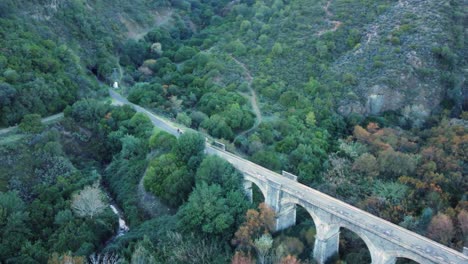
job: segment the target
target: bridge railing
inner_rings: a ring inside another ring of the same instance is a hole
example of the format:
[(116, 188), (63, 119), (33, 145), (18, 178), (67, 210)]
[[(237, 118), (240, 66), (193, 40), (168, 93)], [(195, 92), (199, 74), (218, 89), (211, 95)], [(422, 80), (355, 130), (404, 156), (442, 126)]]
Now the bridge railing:
[(212, 144), (212, 146), (213, 146), (220, 149), (224, 151), (226, 151), (226, 145), (218, 141), (214, 141)]
[(297, 182), (298, 181), (298, 177), (295, 175), (291, 173), (287, 172), (283, 170), (282, 171), (282, 176), (287, 177), (287, 178)]
[(261, 176), (267, 180), (281, 185), (282, 190), (295, 196), (303, 202), (308, 203), (359, 227), (380, 237), (390, 242), (398, 245), (414, 253), (438, 263), (468, 263), (468, 257), (462, 253), (394, 224), (386, 220), (373, 215), (367, 212), (307, 186), (286, 177), (240, 157), (232, 153), (215, 148), (216, 150), (228, 156), (227, 160), (243, 172), (242, 166), (251, 166), (255, 168), (254, 171), (246, 171), (253, 176)]

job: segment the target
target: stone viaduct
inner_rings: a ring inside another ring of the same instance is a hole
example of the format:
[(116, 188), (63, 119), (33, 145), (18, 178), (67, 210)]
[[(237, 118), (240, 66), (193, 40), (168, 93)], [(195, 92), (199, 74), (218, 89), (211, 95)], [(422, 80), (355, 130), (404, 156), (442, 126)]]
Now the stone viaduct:
[(371, 254), (372, 264), (394, 264), (397, 258), (406, 258), (421, 263), (468, 264), (468, 257), (460, 252), (456, 251), (359, 209), (320, 192), (297, 182), (297, 178), (293, 175), (285, 172), (281, 175), (235, 155), (225, 151), (222, 147), (206, 144), (206, 153), (221, 156), (244, 174), (244, 185), (248, 195), (252, 198), (252, 184), (256, 185), (262, 193), (266, 203), (276, 211), (276, 225), (278, 231), (296, 224), (296, 207), (301, 206), (309, 213), (315, 224), (317, 230), (313, 254), (314, 259), (319, 263), (323, 263), (330, 257), (338, 252), (339, 246), (340, 229), (344, 228), (354, 232), (365, 242)]
[[(422, 264), (430, 263), (451, 264), (468, 264), (468, 256), (389, 222), (297, 182), (297, 178), (293, 175), (285, 172), (281, 175), (226, 151), (223, 144), (210, 145), (207, 141), (205, 150), (207, 154), (216, 155), (226, 160), (243, 173), (244, 177), (244, 185), (248, 195), (252, 198), (252, 185), (256, 185), (262, 193), (266, 203), (276, 211), (276, 225), (278, 231), (296, 224), (296, 210), (298, 206), (303, 207), (309, 213), (315, 224), (317, 232), (314, 247), (313, 257), (318, 263), (322, 264), (331, 256), (338, 252), (339, 244), (340, 229), (345, 228), (357, 234), (366, 244), (371, 254), (372, 264), (394, 264), (397, 258), (407, 258)], [(164, 119), (137, 105), (130, 103), (118, 93), (110, 90), (110, 94), (117, 104), (127, 104), (133, 106), (136, 111), (144, 113), (149, 116), (155, 126), (177, 136), (180, 134), (178, 126)]]

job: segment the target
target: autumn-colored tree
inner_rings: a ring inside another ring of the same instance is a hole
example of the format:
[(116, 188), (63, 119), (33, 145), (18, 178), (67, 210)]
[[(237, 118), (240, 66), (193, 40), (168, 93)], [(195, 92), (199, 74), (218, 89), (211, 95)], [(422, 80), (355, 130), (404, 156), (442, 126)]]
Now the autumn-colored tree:
[(231, 264), (253, 264), (255, 263), (250, 254), (247, 254), (241, 251), (236, 251), (236, 252), (233, 257), (231, 261)]
[(296, 258), (296, 257), (292, 255), (289, 255), (285, 257), (281, 260), (281, 264), (299, 264), (302, 262)]
[(374, 134), (373, 132), (373, 138), (374, 136), (376, 142), (380, 142), (388, 147), (392, 147), (392, 148), (396, 149), (398, 145), (399, 139), (402, 135), (396, 130), (391, 128), (385, 128), (378, 130), (376, 129)]
[(357, 140), (363, 143), (369, 143), (372, 141), (371, 137), (371, 133), (370, 133), (362, 127), (358, 125), (357, 124), (354, 128), (353, 135)]
[(260, 213), (259, 217), (264, 229), (265, 229), (265, 233), (267, 231), (269, 232), (274, 230), (275, 228), (275, 213), (271, 207), (270, 207), (265, 203), (260, 203), (258, 207), (260, 211)]
[(285, 236), (287, 237), (282, 237), (280, 243), (279, 247), (282, 247), (282, 256), (291, 255), (297, 256), (301, 254), (303, 252), (304, 248), (304, 244), (298, 238), (289, 236)]
[(371, 122), (367, 125), (366, 130), (371, 133), (372, 133), (372, 134), (377, 132), (380, 128), (378, 124), (379, 123)]
[(448, 244), (450, 242), (454, 235), (454, 227), (453, 223), (451, 219), (448, 215), (442, 213), (438, 213), (437, 215), (433, 217), (428, 227), (427, 233), (428, 237), (437, 241), (444, 244)]
[(454, 157), (449, 156), (445, 153), (443, 149), (432, 146), (431, 146), (424, 148), (421, 152), (421, 154), (424, 160), (427, 160), (435, 162), (439, 171), (455, 171), (460, 169), (460, 168), (456, 161), (457, 159)]
[(73, 256), (70, 251), (69, 253), (60, 254), (56, 253), (53, 253), (51, 257), (49, 259), (47, 263), (50, 264), (85, 264), (86, 262), (85, 258), (80, 256)]
[(374, 196), (370, 196), (358, 204), (358, 207), (374, 215), (381, 217), (381, 213), (385, 208), (386, 205), (384, 201)]
[(458, 214), (457, 218), (461, 229), (463, 234), (467, 239), (468, 237), (468, 212), (465, 210), (461, 210)]
[(384, 138), (385, 134), (386, 133), (382, 130), (378, 130), (378, 126), (376, 124), (371, 126), (371, 122), (369, 129), (370, 130), (367, 130), (362, 127), (358, 125), (354, 127), (353, 135), (356, 140), (361, 143), (365, 144), (369, 146), (376, 151), (381, 150), (385, 150), (391, 148), (390, 144), (384, 142), (381, 138)]
[(258, 237), (262, 234), (269, 233), (275, 228), (275, 214), (273, 210), (267, 205), (265, 203), (261, 203), (258, 208), (258, 210), (251, 209), (247, 211), (244, 223), (238, 229), (232, 242), (235, 245), (239, 245), (244, 247), (253, 245), (253, 240)]

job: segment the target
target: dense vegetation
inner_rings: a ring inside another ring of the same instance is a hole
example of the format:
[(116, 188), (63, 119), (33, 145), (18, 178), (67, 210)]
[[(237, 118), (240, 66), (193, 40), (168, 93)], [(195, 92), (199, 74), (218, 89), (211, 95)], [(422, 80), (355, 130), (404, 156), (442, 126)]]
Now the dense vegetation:
[[(82, 256), (86, 256), (103, 248), (106, 241), (114, 234), (118, 220), (108, 205), (109, 199), (100, 188), (101, 175), (103, 160), (107, 160), (112, 152), (103, 144), (99, 144), (99, 138), (93, 135), (91, 122), (97, 122), (91, 118), (102, 117), (110, 110), (110, 105), (98, 104), (94, 101), (81, 101), (73, 105), (64, 121), (40, 131), (29, 132), (18, 139), (6, 140), (1, 145), (1, 164), (2, 192), (0, 196), (2, 213), (1, 220), (1, 261), (7, 263), (46, 263), (54, 251), (60, 254), (70, 252)], [(134, 111), (114, 121), (130, 122), (129, 118), (133, 116)], [(86, 107), (94, 104), (94, 109)], [(95, 152), (94, 146), (101, 150)]]
[(116, 4), (109, 0), (96, 2), (91, 5), (85, 1), (74, 0), (66, 1), (47, 0), (43, 1), (24, 1), (4, 0), (0, 5), (0, 91), (0, 127), (17, 124), (25, 114), (34, 113), (46, 116), (59, 112), (81, 98), (96, 97), (100, 92), (94, 76), (107, 83), (111, 80), (113, 69), (119, 67), (115, 54), (126, 36), (124, 22), (131, 21), (146, 25), (155, 18), (142, 10), (153, 10), (164, 3), (149, 4), (148, 1), (141, 0)]
[[(226, 143), (229, 149), (275, 171), (285, 170), (298, 175), (300, 181), (383, 218), (457, 249), (467, 245), (468, 224), (467, 179), (467, 108), (464, 87), (467, 49), (464, 44), (466, 18), (461, 0), (440, 1), (336, 0), (311, 2), (306, 0), (220, 1), (177, 0), (173, 1), (48, 0), (24, 1), (3, 0), (0, 4), (0, 128), (18, 124), (18, 129), (0, 137), (0, 263), (63, 263), (69, 260), (103, 262), (105, 258), (135, 263), (293, 263), (310, 261), (315, 235), (315, 225), (304, 210), (298, 209), (298, 225), (279, 233), (272, 232), (274, 213), (262, 203), (261, 193), (254, 191), (254, 204), (249, 203), (243, 193), (241, 175), (225, 161), (204, 154), (205, 136), (190, 132), (175, 136), (153, 128), (150, 119), (127, 106), (117, 107), (101, 100), (106, 91), (102, 84), (118, 80), (129, 100)], [(363, 241), (347, 230), (342, 230), (340, 253), (332, 262), (361, 263), (371, 262)], [(141, 205), (144, 189), (157, 197), (170, 214), (152, 213)], [(113, 201), (120, 207), (130, 228), (130, 232), (116, 238), (117, 218), (108, 206)], [(64, 111), (64, 119), (53, 125), (44, 125), (40, 118)]]
[[(175, 118), (181, 123), (234, 143), (239, 152), (249, 155), (253, 161), (275, 170), (286, 170), (298, 175), (300, 180), (382, 217), (453, 247), (461, 248), (465, 242), (466, 208), (465, 161), (466, 129), (462, 121), (448, 121), (454, 117), (461, 118), (462, 102), (459, 66), (465, 63), (466, 49), (460, 39), (461, 15), (459, 1), (450, 1), (450, 11), (434, 3), (415, 4), (411, 11), (389, 1), (335, 1), (311, 3), (307, 2), (258, 1), (254, 3), (243, 2), (230, 6), (231, 12), (219, 21), (187, 38), (169, 32), (186, 30), (183, 25), (174, 24), (157, 28), (139, 42), (146, 54), (138, 61), (121, 61), (127, 73), (129, 100)], [(402, 92), (407, 103), (400, 109), (388, 109), (380, 97), (363, 97), (373, 91), (362, 87), (376, 85), (377, 92), (389, 97), (388, 91), (380, 92), (382, 88), (393, 91), (393, 97)], [(441, 100), (442, 104), (433, 110), (431, 118), (425, 108), (411, 100), (419, 93), (426, 93), (426, 101)], [(262, 121), (254, 130), (239, 134), (253, 126), (254, 110), (250, 100), (255, 92), (260, 99)], [(357, 106), (351, 114), (343, 110), (343, 103), (352, 110), (355, 101), (367, 99), (368, 118)], [(443, 19), (434, 25), (421, 12), (437, 12)], [(428, 25), (436, 30), (420, 34), (420, 30)], [(404, 79), (398, 79), (403, 70), (412, 72)], [(436, 141), (445, 142), (449, 145), (433, 148)], [(383, 30), (373, 32), (380, 22)], [(357, 253), (350, 258), (364, 260)], [(418, 86), (404, 88), (415, 81)], [(414, 89), (411, 94), (403, 89)], [(448, 134), (439, 138), (442, 131)], [(322, 23), (325, 16), (329, 22)], [(348, 133), (355, 136), (345, 138)]]

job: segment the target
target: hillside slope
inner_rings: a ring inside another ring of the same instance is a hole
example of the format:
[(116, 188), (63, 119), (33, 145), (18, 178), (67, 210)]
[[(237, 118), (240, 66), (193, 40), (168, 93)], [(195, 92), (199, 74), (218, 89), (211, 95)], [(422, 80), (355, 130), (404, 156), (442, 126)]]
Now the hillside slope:
[(25, 114), (36, 113), (46, 116), (60, 111), (80, 98), (87, 97), (95, 97), (99, 95), (96, 75), (101, 81), (109, 82), (114, 68), (118, 67), (117, 54), (127, 38), (145, 34), (155, 25), (166, 18), (167, 12), (157, 13), (168, 9), (168, 4), (162, 1), (112, 1), (106, 0), (92, 1), (70, 0), (22, 1), (5, 0), (0, 3), (0, 126), (6, 126), (18, 123)]
[[(352, 81), (352, 93), (358, 98), (346, 97), (341, 101), (339, 111), (343, 114), (348, 115), (353, 112), (363, 114), (380, 114), (386, 111), (400, 111), (406, 119), (412, 119), (417, 124), (429, 116), (432, 110), (446, 97), (455, 100), (462, 95), (459, 87), (463, 84), (461, 73), (462, 64), (466, 65), (467, 48), (463, 46), (463, 35), (460, 29), (461, 25), (454, 24), (458, 15), (455, 8), (447, 1), (399, 1), (388, 10), (363, 28), (364, 33), (360, 41), (353, 50), (347, 53), (334, 62), (332, 69), (340, 75), (348, 76)], [(450, 90), (457, 95), (448, 95)]]

